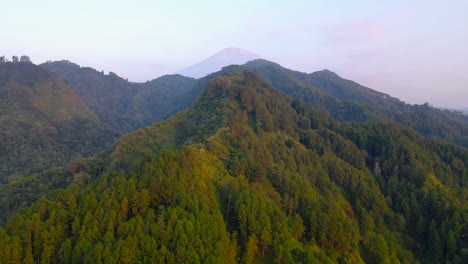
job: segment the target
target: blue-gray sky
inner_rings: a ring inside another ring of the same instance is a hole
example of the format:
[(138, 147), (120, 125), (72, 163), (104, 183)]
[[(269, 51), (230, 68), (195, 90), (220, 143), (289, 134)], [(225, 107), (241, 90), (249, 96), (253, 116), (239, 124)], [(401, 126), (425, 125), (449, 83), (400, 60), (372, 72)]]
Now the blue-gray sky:
[(399, 98), (409, 103), (421, 103), (428, 102), (436, 106), (468, 108), (468, 0), (434, 1), (430, 0), (422, 1), (343, 1), (280, 1), (270, 0), (260, 1), (248, 0), (226, 1), (152, 1), (148, 0), (118, 1), (81, 0), (77, 1), (55, 0), (18, 0), (2, 2), (0, 20), (0, 55), (29, 55), (35, 63), (65, 59), (101, 70), (114, 72), (133, 81), (143, 81), (174, 72), (199, 61), (226, 47), (238, 47), (251, 51), (291, 69), (310, 72), (327, 68), (344, 77)]

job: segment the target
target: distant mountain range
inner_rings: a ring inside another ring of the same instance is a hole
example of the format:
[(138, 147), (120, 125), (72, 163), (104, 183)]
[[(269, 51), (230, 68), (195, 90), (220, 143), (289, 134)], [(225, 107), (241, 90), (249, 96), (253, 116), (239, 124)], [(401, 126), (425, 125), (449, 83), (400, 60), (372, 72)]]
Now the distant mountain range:
[(242, 49), (233, 47), (224, 49), (204, 60), (200, 62), (183, 69), (177, 72), (179, 74), (190, 77), (197, 78), (203, 77), (211, 73), (219, 71), (224, 67), (230, 65), (240, 65), (245, 63), (249, 61), (262, 58), (258, 55)]
[[(287, 94), (307, 104), (311, 104), (339, 120), (356, 122), (369, 121), (387, 121), (396, 122), (412, 128), (426, 136), (447, 140), (468, 147), (468, 117), (449, 110), (440, 110), (427, 105), (409, 105), (391, 96), (360, 85), (352, 81), (341, 78), (338, 74), (327, 70), (318, 71), (310, 74), (287, 69), (276, 63), (261, 59), (248, 60), (257, 56), (238, 48), (229, 48), (221, 51), (200, 63), (189, 67), (194, 70), (205, 71), (206, 75), (198, 80), (180, 75), (167, 75), (145, 83), (132, 83), (114, 74), (106, 75), (91, 68), (83, 67), (67, 61), (46, 63), (39, 66), (54, 72), (61, 78), (70, 84), (86, 103), (107, 126), (121, 134), (132, 131), (157, 121), (165, 119), (179, 111), (188, 108), (201, 93), (209, 82), (227, 72), (247, 69), (259, 75), (271, 84)], [(250, 60), (242, 65), (228, 66), (216, 72), (215, 67), (222, 67), (234, 61), (239, 62)]]

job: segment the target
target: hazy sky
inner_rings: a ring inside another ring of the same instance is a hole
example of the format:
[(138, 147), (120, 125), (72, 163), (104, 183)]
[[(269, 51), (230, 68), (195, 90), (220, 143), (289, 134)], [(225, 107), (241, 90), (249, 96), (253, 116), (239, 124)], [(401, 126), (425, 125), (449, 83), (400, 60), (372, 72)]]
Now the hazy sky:
[(420, 103), (429, 102), (435, 106), (468, 108), (468, 0), (432, 1), (353, 1), (273, 1), (238, 0), (234, 1), (157, 1), (41, 0), (13, 0), (1, 2), (0, 27), (0, 55), (29, 55), (34, 63), (65, 59), (101, 70), (114, 72), (133, 81), (143, 81), (176, 71), (200, 61), (226, 47), (238, 47), (251, 51), (291, 69), (308, 72), (324, 69), (329, 69), (344, 77), (399, 98), (409, 103)]

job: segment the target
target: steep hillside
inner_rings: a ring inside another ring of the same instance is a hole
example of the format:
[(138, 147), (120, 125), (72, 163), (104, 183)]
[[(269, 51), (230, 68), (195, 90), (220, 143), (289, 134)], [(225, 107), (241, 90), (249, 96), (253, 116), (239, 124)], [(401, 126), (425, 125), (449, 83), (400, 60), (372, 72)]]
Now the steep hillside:
[(0, 171), (0, 182), (6, 183), (26, 175), (43, 171), (55, 165), (61, 165), (73, 159), (92, 155), (110, 145), (115, 139), (114, 133), (107, 129), (66, 83), (60, 80), (53, 74), (32, 64), (26, 63), (0, 63), (0, 70), (0, 121)]
[(166, 75), (139, 85), (138, 93), (132, 98), (132, 103), (135, 107), (138, 119), (144, 120), (142, 124), (149, 125), (156, 121), (160, 121), (168, 118), (178, 112), (191, 106), (196, 97), (193, 93), (193, 87), (196, 83), (196, 79), (189, 78), (179, 75)]
[[(256, 60), (247, 63), (243, 66), (260, 74), (269, 76), (268, 80), (278, 82), (278, 80), (271, 79), (274, 77), (278, 79), (282, 78), (302, 84), (299, 87), (305, 90), (316, 90), (320, 91), (329, 96), (332, 96), (341, 101), (350, 102), (371, 104), (372, 105), (383, 105), (391, 110), (395, 110), (400, 111), (409, 106), (399, 100), (388, 95), (362, 86), (354, 82), (342, 78), (335, 73), (328, 70), (324, 70), (308, 74), (291, 70), (283, 67), (275, 63), (264, 60)], [(271, 73), (275, 71), (275, 75)]]
[(466, 256), (467, 211), (465, 182), (467, 175), (468, 149), (428, 140), (411, 130), (395, 124), (342, 124), (284, 94), (257, 76), (238, 67), (231, 69), (236, 73), (211, 80), (193, 106), (168, 120), (126, 135), (108, 152), (74, 169), (74, 175), (88, 175), (89, 182), (77, 182), (40, 200), (26, 211), (13, 217), (0, 232), (0, 259), (16, 262), (57, 262), (188, 263), (387, 263), (444, 262), (463, 263)]
[(468, 117), (456, 112), (445, 110), (441, 110), (431, 107), (427, 104), (423, 105), (409, 105), (386, 94), (381, 93), (342, 78), (335, 73), (325, 70), (308, 74), (286, 69), (277, 64), (264, 60), (255, 60), (245, 64), (244, 67), (258, 74), (282, 91), (307, 104), (311, 104), (321, 109), (342, 121), (385, 121), (396, 122), (409, 127), (426, 136), (455, 143), (468, 148)]
[(191, 96), (189, 98), (190, 91), (196, 80), (178, 75), (169, 75), (144, 83), (131, 83), (113, 73), (106, 75), (104, 73), (88, 67), (80, 67), (79, 65), (66, 61), (59, 61), (39, 65), (55, 73), (69, 84), (83, 100), (109, 128), (113, 129), (121, 134), (132, 131), (168, 117), (183, 109), (188, 108), (195, 98)]

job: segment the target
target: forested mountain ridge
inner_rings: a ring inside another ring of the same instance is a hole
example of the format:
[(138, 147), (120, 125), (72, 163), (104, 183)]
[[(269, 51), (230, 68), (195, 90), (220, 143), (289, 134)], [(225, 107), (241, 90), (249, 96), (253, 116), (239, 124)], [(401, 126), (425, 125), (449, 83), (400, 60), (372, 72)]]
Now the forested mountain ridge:
[[(311, 104), (341, 121), (365, 122), (372, 121), (396, 122), (409, 127), (428, 137), (445, 140), (468, 148), (468, 116), (452, 111), (435, 109), (428, 104), (420, 105), (410, 105), (388, 95), (360, 85), (354, 82), (342, 78), (331, 71), (325, 70), (307, 74), (287, 69), (275, 63), (261, 59), (257, 59), (242, 65), (246, 68), (261, 76), (276, 87), (291, 96), (307, 104)], [(104, 123), (109, 127), (121, 133), (129, 132), (169, 117), (177, 112), (188, 108), (200, 94), (207, 83), (225, 70), (211, 74), (197, 80), (177, 75), (169, 75), (144, 83), (131, 83), (113, 74), (106, 75), (93, 69), (84, 67), (65, 61), (41, 64), (41, 66), (53, 71), (70, 83), (75, 90)]]
[(388, 95), (362, 86), (354, 82), (342, 78), (333, 72), (325, 70), (308, 74), (287, 69), (275, 63), (260, 59), (246, 63), (244, 67), (258, 74), (282, 91), (307, 104), (311, 104), (328, 113), (332, 116), (342, 121), (386, 121), (396, 122), (409, 127), (428, 137), (444, 140), (468, 147), (468, 116), (452, 111), (435, 109), (428, 104), (420, 105), (410, 105)]
[(56, 165), (62, 165), (76, 158), (90, 156), (112, 144), (115, 139), (115, 133), (105, 127), (96, 116), (73, 91), (73, 89), (55, 75), (31, 63), (0, 63), (0, 182), (4, 184), (25, 176), (44, 171)]
[[(167, 118), (174, 111), (193, 102), (200, 94), (208, 83), (215, 78), (230, 73), (234, 67), (227, 67), (223, 70), (196, 81), (194, 85), (195, 80), (178, 75), (167, 75), (142, 84), (135, 84), (136, 95), (121, 86), (114, 88), (109, 87), (110, 84), (107, 77), (124, 85), (126, 81), (115, 75), (104, 76), (92, 68), (84, 68), (67, 61), (45, 63), (42, 68), (53, 67), (63, 76), (67, 76), (72, 83), (76, 81), (79, 88), (73, 88), (83, 94), (84, 97), (89, 99), (88, 103), (93, 104), (97, 107), (110, 127), (114, 126), (120, 133), (107, 131), (112, 135), (95, 145), (94, 153), (103, 150), (115, 139), (115, 134), (123, 133), (122, 129), (132, 126), (136, 128), (144, 125), (153, 123), (155, 118)], [(17, 175), (4, 175), (4, 184), (0, 186), (0, 211), (4, 212), (0, 216), (0, 223), (5, 222), (11, 214), (20, 208), (28, 206), (42, 196), (57, 188), (62, 188), (73, 182), (89, 182), (89, 174), (94, 174), (99, 166), (86, 164), (86, 159), (79, 159), (62, 168), (53, 166), (64, 165), (70, 158), (60, 163), (45, 160), (39, 166), (33, 162), (26, 163), (22, 160), (30, 154), (36, 155), (31, 159), (43, 161), (44, 155), (37, 154), (32, 147), (23, 147), (22, 151), (27, 154), (19, 157), (8, 155), (2, 156), (9, 160), (2, 165), (6, 167), (16, 168), (24, 172)], [(126, 118), (120, 119), (118, 111), (122, 111), (122, 107), (117, 105), (119, 100), (123, 101), (123, 105), (131, 106), (132, 111), (125, 113)], [(30, 131), (24, 131), (25, 138), (34, 139)], [(77, 168), (82, 169), (87, 167), (88, 173), (76, 173)], [(35, 138), (39, 146), (47, 143), (40, 138)], [(105, 100), (107, 95), (112, 96), (115, 92), (115, 99)], [(58, 108), (51, 108), (52, 112), (61, 110)], [(24, 166), (12, 166), (21, 162)], [(13, 116), (18, 113), (13, 112), (7, 116)], [(32, 176), (33, 172), (43, 172)], [(100, 83), (94, 80), (103, 78)], [(33, 170), (29, 168), (33, 166), (38, 166)], [(46, 74), (53, 75), (48, 70)], [(13, 132), (16, 127), (11, 127)], [(89, 127), (92, 132), (94, 127)], [(91, 83), (87, 87), (85, 83)], [(105, 141), (108, 145), (102, 145)], [(74, 156), (75, 159), (82, 156)], [(104, 125), (99, 122), (100, 127)]]
[(107, 126), (121, 134), (132, 131), (169, 117), (179, 111), (185, 109), (191, 105), (195, 97), (190, 91), (196, 81), (195, 79), (186, 77), (179, 75), (168, 75), (143, 83), (133, 83), (120, 77), (114, 73), (105, 74), (89, 67), (81, 67), (74, 63), (67, 61), (58, 61), (41, 64), (40, 66), (53, 72), (69, 83), (74, 90)]
[(26, 211), (15, 216), (0, 231), (0, 258), (18, 262), (49, 262), (189, 263), (266, 263), (404, 263), (449, 261), (462, 264), (466, 257), (467, 210), (465, 181), (467, 177), (468, 152), (465, 148), (426, 139), (412, 130), (396, 124), (366, 123), (341, 123), (281, 92), (254, 74), (237, 67), (230, 69), (231, 74), (212, 80), (192, 107), (168, 120), (126, 135), (114, 145), (110, 152), (74, 168), (75, 175), (89, 174), (90, 181), (77, 183), (44, 197)]

